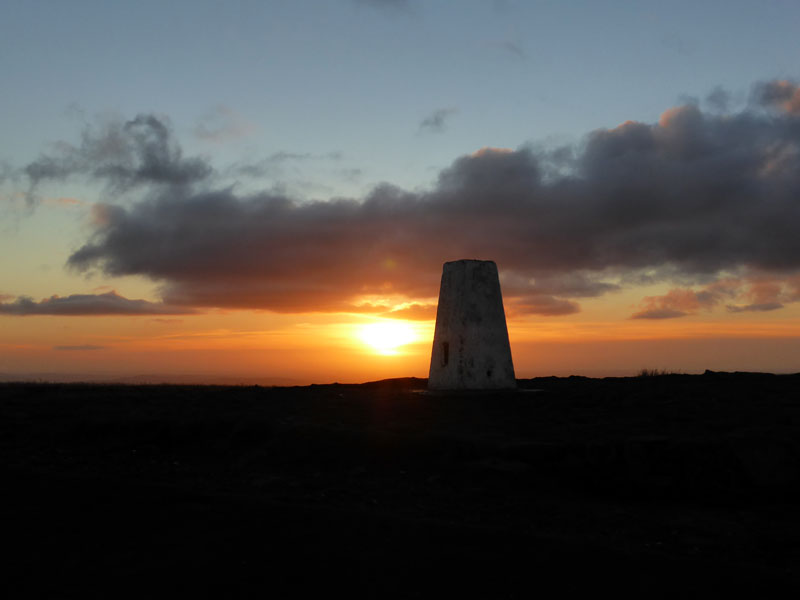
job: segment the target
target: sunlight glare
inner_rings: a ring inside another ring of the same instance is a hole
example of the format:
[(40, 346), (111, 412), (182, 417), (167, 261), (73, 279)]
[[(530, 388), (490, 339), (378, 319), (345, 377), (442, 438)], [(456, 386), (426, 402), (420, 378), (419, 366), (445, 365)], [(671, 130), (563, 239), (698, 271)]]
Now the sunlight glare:
[(411, 324), (401, 321), (382, 321), (363, 325), (359, 329), (358, 336), (361, 341), (372, 348), (378, 354), (388, 356), (397, 354), (400, 347), (416, 341), (419, 337)]

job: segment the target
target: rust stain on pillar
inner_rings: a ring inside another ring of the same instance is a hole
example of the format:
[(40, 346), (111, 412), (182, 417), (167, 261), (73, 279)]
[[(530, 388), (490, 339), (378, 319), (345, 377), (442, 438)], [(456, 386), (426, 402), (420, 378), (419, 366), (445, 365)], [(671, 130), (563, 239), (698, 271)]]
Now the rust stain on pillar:
[(468, 390), (513, 389), (516, 384), (497, 267), (493, 261), (471, 260), (459, 260), (445, 263), (443, 267), (429, 375), (428, 388), (432, 390)]

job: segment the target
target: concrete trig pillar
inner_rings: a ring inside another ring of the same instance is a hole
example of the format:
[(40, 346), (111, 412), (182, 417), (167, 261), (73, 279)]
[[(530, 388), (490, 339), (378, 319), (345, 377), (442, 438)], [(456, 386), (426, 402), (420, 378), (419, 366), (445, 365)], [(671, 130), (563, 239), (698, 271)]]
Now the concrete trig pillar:
[(497, 268), (493, 261), (470, 260), (459, 260), (445, 263), (443, 267), (429, 375), (428, 388), (432, 390), (466, 390), (511, 389), (516, 388), (515, 374), (511, 354)]

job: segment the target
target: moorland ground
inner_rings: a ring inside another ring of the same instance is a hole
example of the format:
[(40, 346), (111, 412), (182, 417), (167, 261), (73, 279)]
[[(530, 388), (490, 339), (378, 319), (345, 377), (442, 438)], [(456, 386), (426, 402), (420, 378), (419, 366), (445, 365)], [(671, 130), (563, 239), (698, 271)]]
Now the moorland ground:
[(547, 378), (521, 380), (518, 392), (435, 394), (425, 392), (425, 379), (398, 379), (366, 384), (271, 388), (266, 387), (20, 383), (0, 385), (0, 462), (3, 479), (3, 544), (8, 551), (0, 591), (6, 597), (139, 597), (157, 595), (220, 597), (283, 596), (343, 592), (356, 597), (421, 597), (455, 595), (516, 598), (544, 592), (565, 596), (609, 590), (625, 596), (714, 598), (736, 594), (768, 596), (800, 585), (800, 376), (708, 373), (603, 379)]

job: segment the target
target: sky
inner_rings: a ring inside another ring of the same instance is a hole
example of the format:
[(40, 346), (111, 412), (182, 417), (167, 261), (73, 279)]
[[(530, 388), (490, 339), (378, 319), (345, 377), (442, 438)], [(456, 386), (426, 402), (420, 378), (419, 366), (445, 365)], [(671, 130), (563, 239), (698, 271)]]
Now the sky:
[(634, 375), (642, 369), (800, 372), (800, 36), (800, 4), (788, 1), (615, 2), (376, 0), (64, 2), (1, 0), (4, 17), (0, 23), (0, 315), (0, 378), (107, 379), (142, 376), (163, 380), (318, 383), (427, 375), (442, 263), (473, 257), (497, 261), (517, 377)]

